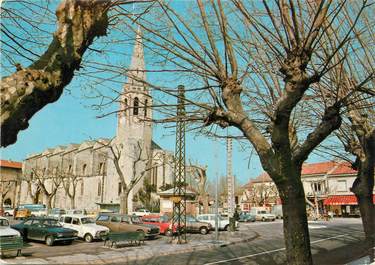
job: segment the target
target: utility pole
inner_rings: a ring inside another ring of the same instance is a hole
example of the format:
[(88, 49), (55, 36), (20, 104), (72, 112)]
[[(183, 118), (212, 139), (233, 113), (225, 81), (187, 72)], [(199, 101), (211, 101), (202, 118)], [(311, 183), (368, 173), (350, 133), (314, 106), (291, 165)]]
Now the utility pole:
[(229, 217), (233, 217), (235, 210), (235, 206), (234, 195), (235, 197), (234, 190), (234, 185), (235, 185), (234, 181), (234, 177), (232, 171), (232, 139), (228, 137), (227, 140), (227, 175), (228, 195), (228, 213)]
[[(186, 243), (186, 180), (185, 163), (186, 159), (185, 154), (185, 121), (184, 90), (184, 86), (180, 85), (178, 88), (177, 120), (176, 125), (176, 136), (175, 159), (174, 177), (173, 202), (173, 208), (172, 227), (177, 226), (177, 244)], [(180, 230), (183, 226), (183, 232)]]

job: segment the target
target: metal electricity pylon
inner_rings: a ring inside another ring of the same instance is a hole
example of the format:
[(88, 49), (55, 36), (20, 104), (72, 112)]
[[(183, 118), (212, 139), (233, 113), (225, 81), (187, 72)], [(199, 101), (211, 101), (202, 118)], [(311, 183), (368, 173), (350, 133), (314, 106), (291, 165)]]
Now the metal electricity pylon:
[(235, 201), (234, 196), (235, 198), (234, 189), (234, 185), (235, 185), (234, 181), (234, 177), (232, 171), (232, 139), (228, 137), (227, 140), (227, 175), (228, 195), (228, 216), (233, 217), (235, 210)]
[[(178, 226), (177, 233), (174, 239), (178, 238), (176, 244), (186, 243), (186, 189), (185, 154), (185, 121), (184, 90), (184, 86), (180, 85), (178, 88), (177, 120), (176, 125), (176, 143), (175, 152), (174, 183), (173, 195), (172, 199), (173, 203), (173, 208), (172, 227)], [(181, 232), (181, 228), (183, 228)]]

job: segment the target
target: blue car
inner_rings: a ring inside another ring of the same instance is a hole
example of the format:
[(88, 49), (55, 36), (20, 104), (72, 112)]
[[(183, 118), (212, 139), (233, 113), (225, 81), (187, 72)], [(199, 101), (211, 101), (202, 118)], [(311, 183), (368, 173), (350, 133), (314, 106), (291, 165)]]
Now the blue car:
[(251, 215), (250, 213), (246, 213), (242, 212), (239, 216), (239, 220), (237, 221), (242, 222), (255, 222), (256, 218), (255, 219), (255, 215)]

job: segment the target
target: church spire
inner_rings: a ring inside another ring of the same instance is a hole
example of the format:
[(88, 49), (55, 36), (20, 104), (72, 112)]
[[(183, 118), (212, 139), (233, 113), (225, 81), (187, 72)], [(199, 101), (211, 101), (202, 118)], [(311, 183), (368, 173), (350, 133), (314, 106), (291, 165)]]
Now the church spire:
[(145, 68), (144, 55), (142, 38), (141, 31), (140, 27), (138, 27), (135, 40), (134, 48), (128, 72), (128, 83), (130, 84), (144, 86), (144, 84), (139, 80), (146, 80)]

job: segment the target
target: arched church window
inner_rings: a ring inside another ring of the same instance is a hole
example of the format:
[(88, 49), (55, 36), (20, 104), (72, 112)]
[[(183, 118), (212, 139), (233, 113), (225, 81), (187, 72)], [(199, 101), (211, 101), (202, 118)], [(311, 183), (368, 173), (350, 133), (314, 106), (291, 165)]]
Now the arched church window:
[(104, 163), (102, 162), (100, 163), (99, 164), (99, 174), (102, 175), (104, 174)]
[(139, 101), (139, 100), (136, 96), (134, 99), (134, 104), (133, 113), (134, 115), (138, 115)]
[(87, 166), (85, 163), (82, 167), (82, 175), (85, 176), (86, 174), (86, 170)]
[(147, 109), (148, 101), (146, 98), (144, 106), (144, 116), (147, 117)]

